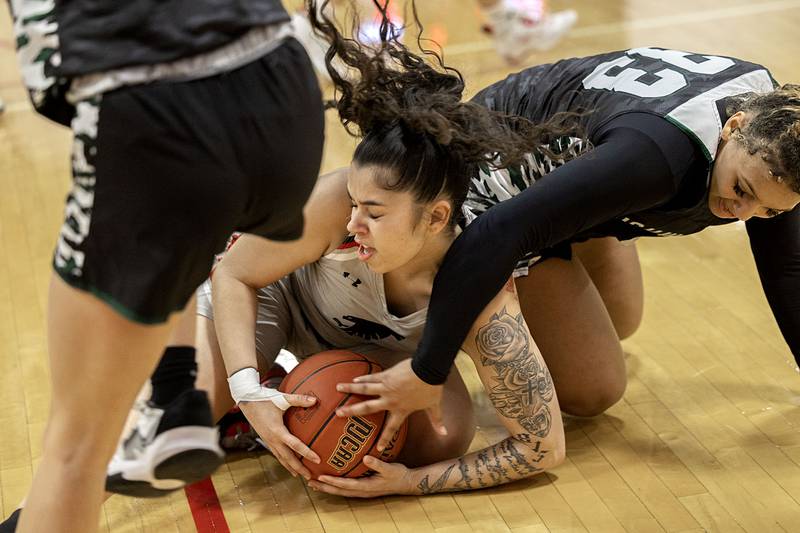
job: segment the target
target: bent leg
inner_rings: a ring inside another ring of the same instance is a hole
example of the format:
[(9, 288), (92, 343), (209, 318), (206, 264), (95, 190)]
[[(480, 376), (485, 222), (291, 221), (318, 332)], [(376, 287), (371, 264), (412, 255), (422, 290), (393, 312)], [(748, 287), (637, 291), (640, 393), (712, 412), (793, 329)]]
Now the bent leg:
[(601, 413), (622, 398), (626, 384), (625, 366), (622, 348), (601, 296), (578, 258), (574, 256), (571, 261), (554, 258), (543, 261), (532, 268), (528, 276), (515, 279), (524, 317), (551, 373), (561, 408), (564, 412), (578, 416), (593, 416)]
[(643, 313), (643, 287), (642, 274), (635, 243), (622, 244), (614, 237), (609, 238), (594, 239), (573, 246), (573, 250), (582, 263), (603, 301), (620, 339), (628, 338), (637, 330), (641, 322)]
[(71, 287), (54, 274), (50, 285), (48, 311), (48, 339), (51, 365), (52, 397), (51, 411), (44, 437), (43, 455), (35, 476), (18, 528), (21, 533), (46, 531), (50, 532), (93, 531), (97, 529), (106, 470), (129, 410), (142, 384), (152, 371), (167, 340), (173, 323), (149, 326), (133, 323), (115, 312), (107, 305), (89, 294)]

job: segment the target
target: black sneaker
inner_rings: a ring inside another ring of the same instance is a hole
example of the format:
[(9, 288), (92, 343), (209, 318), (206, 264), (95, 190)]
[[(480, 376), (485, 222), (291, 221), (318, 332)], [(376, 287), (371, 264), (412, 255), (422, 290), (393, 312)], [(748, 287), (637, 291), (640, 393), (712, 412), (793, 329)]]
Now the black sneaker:
[(12, 533), (16, 531), (17, 524), (20, 516), (21, 509), (16, 509), (7, 519), (0, 524), (0, 533)]
[(212, 422), (211, 410), (207, 395), (204, 391), (190, 390), (183, 393), (163, 409), (146, 402), (138, 404), (139, 417), (135, 426), (128, 437), (123, 441), (108, 467), (106, 482), (106, 491), (137, 497), (159, 497), (181, 488), (188, 484), (204, 479), (214, 472), (223, 461), (224, 453), (218, 444), (218, 431)]

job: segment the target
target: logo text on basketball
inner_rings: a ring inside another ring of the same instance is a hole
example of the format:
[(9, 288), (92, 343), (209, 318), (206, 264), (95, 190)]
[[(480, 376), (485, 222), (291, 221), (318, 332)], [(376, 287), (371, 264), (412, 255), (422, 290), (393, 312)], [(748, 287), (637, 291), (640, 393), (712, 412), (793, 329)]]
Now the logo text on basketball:
[(338, 470), (344, 470), (357, 455), (362, 448), (376, 429), (376, 425), (367, 420), (357, 416), (353, 416), (348, 418), (344, 428), (344, 432), (340, 438), (336, 447), (327, 462), (332, 466)]

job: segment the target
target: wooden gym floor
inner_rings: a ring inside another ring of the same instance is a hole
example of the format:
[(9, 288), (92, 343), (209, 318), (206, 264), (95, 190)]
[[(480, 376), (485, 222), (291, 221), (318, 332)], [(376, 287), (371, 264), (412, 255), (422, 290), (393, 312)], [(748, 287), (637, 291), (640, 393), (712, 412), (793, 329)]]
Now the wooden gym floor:
[[(742, 225), (732, 225), (688, 237), (638, 241), (646, 285), (645, 319), (641, 330), (625, 344), (630, 384), (623, 400), (604, 415), (591, 420), (566, 419), (568, 458), (562, 466), (533, 480), (485, 491), (420, 497), (393, 497), (367, 501), (349, 500), (307, 492), (302, 483), (288, 476), (270, 455), (236, 454), (212, 477), (229, 531), (307, 532), (464, 531), (534, 533), (547, 532), (767, 532), (800, 531), (800, 374), (776, 327), (760, 289)], [(41, 451), (41, 438), (50, 397), (44, 330), (45, 298), (51, 254), (69, 178), (70, 134), (33, 114), (18, 79), (8, 12), (0, 7), (0, 96), (8, 106), (0, 122), (0, 406), (0, 512), (7, 517), (25, 494)], [(708, 0), (554, 0), (553, 8), (577, 8), (581, 19), (571, 35), (555, 50), (530, 58), (528, 64), (637, 46), (652, 45), (740, 57), (767, 65), (780, 82), (800, 81), (800, 0), (712, 2)], [(494, 56), (490, 41), (479, 33), (479, 18), (471, 0), (423, 0), (420, 11), (431, 35), (444, 42), (447, 62), (464, 70), (471, 93), (511, 71)], [(101, 530), (117, 532), (194, 531), (195, 525), (186, 494), (178, 492), (166, 499), (151, 501), (113, 497), (104, 507)], [(468, 365), (460, 363), (482, 414), (475, 448), (500, 439), (501, 433)], [(325, 170), (347, 164), (353, 145), (330, 114)], [(226, 531), (223, 521), (197, 496), (197, 517), (205, 531)]]

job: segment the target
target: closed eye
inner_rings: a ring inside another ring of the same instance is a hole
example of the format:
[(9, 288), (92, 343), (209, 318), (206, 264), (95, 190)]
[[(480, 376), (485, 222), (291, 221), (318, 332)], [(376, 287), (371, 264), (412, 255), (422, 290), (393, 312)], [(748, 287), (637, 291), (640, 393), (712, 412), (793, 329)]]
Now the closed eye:
[[(377, 215), (373, 214), (368, 211), (366, 213), (367, 218), (374, 220), (376, 220), (380, 219), (383, 215)], [(351, 201), (351, 210), (356, 209), (358, 209), (358, 207), (355, 203)]]

